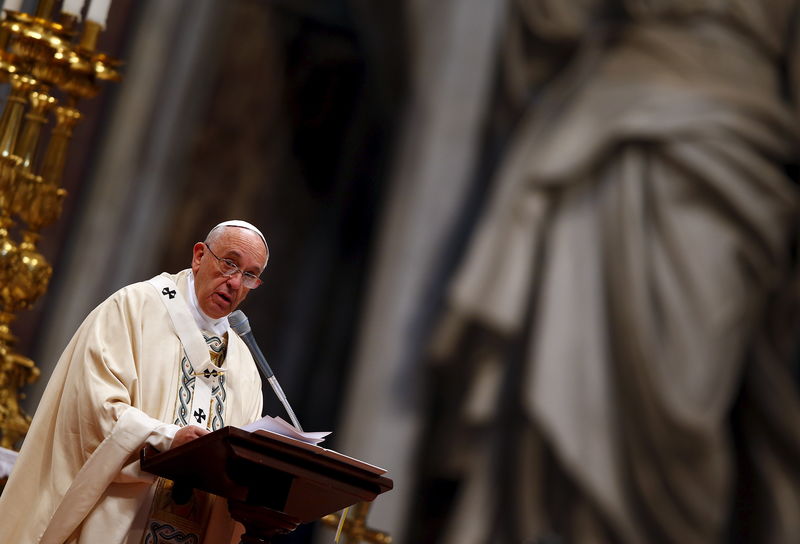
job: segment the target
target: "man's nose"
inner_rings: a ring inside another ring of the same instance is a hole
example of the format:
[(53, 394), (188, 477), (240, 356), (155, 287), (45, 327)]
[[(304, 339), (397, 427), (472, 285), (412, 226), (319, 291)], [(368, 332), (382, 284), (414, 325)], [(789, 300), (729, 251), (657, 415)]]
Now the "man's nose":
[(230, 285), (232, 289), (239, 289), (242, 285), (243, 279), (243, 275), (241, 271), (237, 271), (229, 277), (228, 275), (227, 281), (229, 285)]

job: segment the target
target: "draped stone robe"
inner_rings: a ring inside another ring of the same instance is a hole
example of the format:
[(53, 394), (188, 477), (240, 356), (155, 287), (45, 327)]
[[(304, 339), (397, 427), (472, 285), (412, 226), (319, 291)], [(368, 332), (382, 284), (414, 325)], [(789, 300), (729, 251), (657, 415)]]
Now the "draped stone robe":
[[(799, 21), (797, 1), (650, 0), (597, 1), (519, 0), (508, 25), (523, 27), (520, 35), (573, 43), (578, 54), (540, 93), (520, 121), (492, 185), (491, 196), (450, 293), (450, 311), (436, 343), (436, 357), (452, 378), (469, 377), (460, 394), (439, 400), (448, 407), (439, 444), (422, 455), (431, 472), (461, 481), (445, 543), (526, 542), (555, 532), (568, 542), (687, 543), (800, 542), (800, 402), (791, 367), (798, 339), (797, 240), (800, 200), (795, 179), (787, 175), (798, 160)], [(608, 28), (597, 25), (596, 9), (613, 4), (627, 15)], [(536, 49), (520, 47), (522, 66), (535, 61)]]
[[(19, 544), (48, 543), (141, 543), (152, 500), (155, 477), (140, 470), (137, 453), (146, 442), (162, 450), (168, 449), (178, 426), (174, 424), (182, 380), (183, 349), (164, 306), (153, 286), (143, 282), (124, 287), (98, 306), (83, 322), (60, 358), (36, 412), (12, 476), (0, 500), (0, 541)], [(234, 334), (229, 334), (226, 361), (224, 422), (230, 425), (242, 425), (260, 417), (262, 400), (259, 375), (246, 345)], [(234, 526), (223, 501), (216, 501), (205, 542), (230, 542)], [(185, 270), (172, 277), (183, 297), (187, 297), (187, 278), (192, 270)]]

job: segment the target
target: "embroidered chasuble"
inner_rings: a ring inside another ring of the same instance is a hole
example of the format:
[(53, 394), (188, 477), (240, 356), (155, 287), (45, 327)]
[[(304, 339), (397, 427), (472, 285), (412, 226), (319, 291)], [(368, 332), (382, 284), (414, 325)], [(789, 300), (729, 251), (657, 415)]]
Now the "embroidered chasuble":
[[(229, 518), (225, 501), (198, 493), (182, 506), (172, 503), (167, 483), (139, 469), (138, 451), (147, 443), (163, 451), (169, 448), (176, 431), (189, 421), (198, 371), (189, 364), (158, 291), (145, 281), (121, 289), (98, 306), (84, 321), (62, 354), (39, 405), (14, 470), (0, 500), (0, 542), (58, 544), (222, 543), (238, 542), (237, 525)], [(213, 357), (210, 365), (203, 368), (203, 379), (212, 380), (211, 399), (202, 419), (209, 430), (251, 422), (261, 416), (260, 377), (247, 347), (236, 334), (206, 335), (206, 343)], [(161, 274), (174, 281), (178, 291), (186, 300), (189, 269), (174, 275)]]
[[(224, 405), (225, 401), (224, 370), (221, 368), (224, 362), (226, 343), (225, 339), (203, 331), (203, 336), (209, 348), (212, 363), (217, 366), (218, 370), (206, 371), (206, 378), (212, 372), (217, 372), (218, 383), (212, 389), (212, 405), (208, 411), (211, 418), (206, 426), (211, 432), (224, 427)], [(194, 389), (194, 384), (197, 378), (197, 373), (188, 358), (184, 356), (181, 363), (180, 371), (178, 400), (176, 406), (176, 416), (174, 421), (175, 425), (184, 426), (190, 423), (190, 415), (189, 410), (192, 404), (192, 397)]]
[[(146, 544), (165, 544), (169, 543), (192, 544), (201, 542), (214, 499), (211, 495), (194, 489), (188, 501), (178, 504), (172, 498), (173, 481), (158, 476), (150, 515), (142, 542)], [(191, 409), (196, 379), (215, 379), (217, 383), (212, 389), (211, 405), (206, 413), (211, 415), (203, 420), (210, 432), (224, 427), (225, 384), (224, 363), (226, 347), (226, 339), (203, 331), (203, 336), (210, 352), (211, 361), (215, 368), (205, 370), (205, 375), (198, 373), (188, 358), (184, 355), (179, 369), (179, 388), (175, 410), (176, 415), (174, 424), (180, 427), (191, 424)]]

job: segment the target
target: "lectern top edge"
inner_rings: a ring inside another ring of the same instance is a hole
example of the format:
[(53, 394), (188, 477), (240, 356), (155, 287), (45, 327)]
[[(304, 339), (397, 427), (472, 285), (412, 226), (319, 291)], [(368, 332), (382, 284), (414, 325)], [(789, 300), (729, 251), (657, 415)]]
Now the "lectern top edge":
[(335, 460), (341, 461), (351, 466), (359, 468), (378, 476), (388, 473), (386, 469), (377, 466), (341, 453), (337, 451), (324, 448), (317, 445), (311, 444), (289, 437), (284, 436), (274, 432), (262, 429), (252, 432), (251, 435), (262, 435), (278, 441), (304, 449)]

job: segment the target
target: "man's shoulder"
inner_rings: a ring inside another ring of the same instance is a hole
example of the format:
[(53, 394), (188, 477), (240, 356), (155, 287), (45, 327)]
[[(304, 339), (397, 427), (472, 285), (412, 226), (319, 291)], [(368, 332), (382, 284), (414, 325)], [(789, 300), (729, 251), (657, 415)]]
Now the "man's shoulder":
[[(148, 280), (144, 280), (127, 285), (119, 289), (108, 297), (101, 305), (110, 303), (115, 304), (124, 303), (128, 304), (137, 302), (144, 303), (159, 300), (158, 293), (153, 284)], [(176, 274), (173, 274), (164, 272), (155, 277), (162, 277), (167, 278), (178, 284), (184, 281), (186, 274), (190, 270), (184, 270)]]

